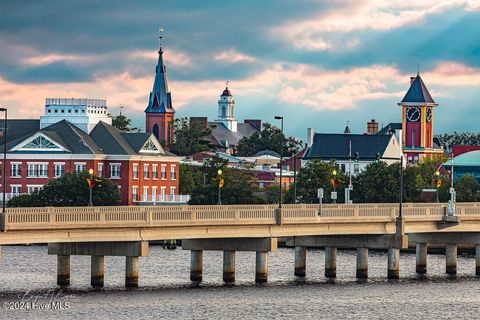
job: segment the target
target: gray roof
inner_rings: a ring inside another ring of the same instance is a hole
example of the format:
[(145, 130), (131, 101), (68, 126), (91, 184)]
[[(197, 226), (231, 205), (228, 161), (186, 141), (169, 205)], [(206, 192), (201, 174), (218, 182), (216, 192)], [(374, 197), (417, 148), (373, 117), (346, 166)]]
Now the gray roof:
[(380, 153), (382, 157), (392, 137), (389, 135), (372, 135), (350, 134), (333, 134), (315, 133), (312, 146), (308, 148), (305, 158), (316, 157), (323, 159), (349, 159), (349, 144), (351, 140), (352, 152), (352, 157), (357, 152), (359, 153), (360, 159), (375, 159), (376, 153)]
[(389, 124), (382, 128), (377, 134), (380, 135), (384, 135), (389, 134), (390, 129), (394, 134), (396, 130), (401, 130), (402, 128), (402, 123), (389, 123)]
[(262, 150), (253, 155), (253, 157), (258, 157), (266, 155), (273, 156), (279, 158), (281, 157), (280, 154), (274, 151), (270, 150)]
[(136, 153), (138, 153), (144, 145), (153, 134), (151, 133), (138, 133), (122, 132), (121, 135), (123, 137)]
[(222, 122), (208, 122), (208, 126), (212, 129), (211, 135), (220, 143), (227, 141), (229, 146), (237, 145), (240, 140), (244, 137), (250, 137), (254, 133), (260, 131), (249, 123), (237, 123), (237, 132), (233, 132), (228, 129)]
[(402, 98), (401, 104), (416, 103), (422, 103), (435, 104), (435, 103), (419, 74), (417, 75), (403, 99)]
[[(12, 141), (22, 137), (26, 136), (35, 132), (39, 130), (40, 126), (40, 120), (22, 119), (7, 119), (7, 137), (8, 141)], [(4, 121), (0, 120), (0, 130), (3, 131), (4, 129)], [(0, 139), (0, 143), (2, 146), (4, 142), (3, 135)]]

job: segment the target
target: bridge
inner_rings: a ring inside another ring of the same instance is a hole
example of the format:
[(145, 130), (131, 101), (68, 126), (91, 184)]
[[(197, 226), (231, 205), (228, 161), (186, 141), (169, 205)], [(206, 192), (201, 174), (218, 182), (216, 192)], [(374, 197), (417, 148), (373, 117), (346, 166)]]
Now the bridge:
[(357, 248), (357, 278), (368, 278), (368, 249), (388, 249), (387, 274), (388, 278), (398, 278), (400, 249), (405, 248), (410, 244), (416, 246), (416, 271), (424, 274), (427, 270), (427, 244), (441, 244), (446, 246), (446, 273), (456, 274), (457, 256), (457, 246), (461, 244), (476, 245), (476, 273), (480, 276), (480, 203), (457, 203), (455, 216), (447, 216), (447, 205), (438, 203), (404, 203), (401, 217), (398, 204), (325, 204), (321, 206), (308, 204), (284, 205), (281, 209), (274, 205), (150, 206), (82, 207), (10, 208), (3, 214), (1, 220), (0, 245), (19, 244), (48, 244), (48, 253), (57, 255), (57, 284), (70, 285), (70, 255), (91, 255), (91, 285), (104, 286), (104, 256), (126, 256), (125, 286), (138, 286), (139, 257), (148, 255), (148, 242), (173, 239), (182, 240), (182, 249), (191, 251), (190, 279), (195, 282), (202, 281), (203, 250), (219, 250), (224, 252), (223, 269), (223, 278), (225, 282), (235, 281), (235, 251), (256, 251), (256, 282), (266, 282), (268, 277), (268, 253), (276, 251), (279, 238), (285, 238), (288, 245), (295, 247), (295, 260), (294, 275), (305, 278), (307, 247), (325, 247), (325, 277), (336, 278), (336, 258), (337, 248)]

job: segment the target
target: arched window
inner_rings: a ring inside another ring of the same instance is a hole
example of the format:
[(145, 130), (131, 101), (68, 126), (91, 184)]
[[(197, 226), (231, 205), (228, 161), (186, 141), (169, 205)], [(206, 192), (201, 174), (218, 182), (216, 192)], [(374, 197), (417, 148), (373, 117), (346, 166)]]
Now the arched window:
[(226, 108), (224, 105), (222, 108), (222, 117), (226, 117)]
[(153, 133), (157, 139), (158, 140), (160, 141), (159, 136), (159, 129), (158, 124), (155, 124), (153, 127)]

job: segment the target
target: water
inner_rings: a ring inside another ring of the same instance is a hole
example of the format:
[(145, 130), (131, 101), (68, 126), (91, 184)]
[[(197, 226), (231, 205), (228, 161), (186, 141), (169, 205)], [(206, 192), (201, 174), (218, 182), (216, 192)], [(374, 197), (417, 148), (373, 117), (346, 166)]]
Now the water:
[(475, 261), (473, 256), (461, 255), (458, 259), (458, 275), (454, 277), (445, 275), (445, 257), (441, 255), (429, 255), (427, 277), (418, 277), (415, 273), (415, 255), (406, 253), (401, 255), (401, 280), (389, 282), (386, 278), (387, 255), (383, 252), (369, 252), (369, 281), (359, 282), (355, 279), (356, 251), (338, 251), (337, 262), (337, 279), (331, 282), (324, 278), (324, 250), (308, 250), (307, 255), (307, 277), (305, 281), (297, 281), (293, 275), (294, 249), (281, 249), (269, 255), (269, 283), (265, 285), (254, 285), (255, 261), (255, 252), (236, 252), (237, 269), (235, 286), (225, 286), (222, 281), (222, 252), (204, 252), (204, 282), (199, 286), (192, 286), (189, 280), (189, 252), (180, 250), (169, 251), (157, 246), (151, 246), (149, 257), (140, 258), (140, 288), (131, 290), (124, 289), (125, 257), (105, 257), (105, 289), (97, 291), (90, 289), (90, 258), (86, 256), (71, 256), (71, 290), (59, 291), (56, 286), (56, 256), (48, 256), (46, 246), (12, 247), (3, 247), (3, 254), (0, 263), (0, 303), (8, 301), (20, 301), (28, 290), (26, 297), (40, 296), (40, 302), (53, 298), (49, 290), (56, 290), (54, 300), (67, 301), (70, 305), (69, 310), (5, 310), (0, 307), (0, 319), (194, 319), (333, 319), (373, 319), (402, 318), (471, 319), (480, 317), (480, 280), (475, 277)]

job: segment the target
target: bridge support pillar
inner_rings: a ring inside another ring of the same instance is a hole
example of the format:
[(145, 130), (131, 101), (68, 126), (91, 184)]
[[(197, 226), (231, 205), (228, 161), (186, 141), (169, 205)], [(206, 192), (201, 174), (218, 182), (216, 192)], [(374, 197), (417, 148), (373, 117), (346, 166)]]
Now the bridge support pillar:
[(302, 246), (295, 246), (295, 267), (294, 272), (295, 276), (301, 277), (305, 277), (306, 273), (306, 247)]
[(91, 255), (91, 286), (94, 287), (103, 287), (104, 285), (104, 256)]
[(70, 285), (70, 255), (57, 255), (57, 285), (63, 286), (67, 286)]
[(336, 278), (336, 266), (337, 248), (335, 247), (326, 247), (325, 250), (325, 277), (330, 278)]
[(427, 273), (427, 243), (417, 243), (416, 246), (416, 273), (423, 274)]
[(399, 279), (400, 263), (400, 250), (396, 248), (389, 248), (388, 251), (388, 271), (387, 273), (388, 279)]
[(194, 282), (200, 282), (202, 281), (203, 257), (203, 251), (201, 250), (191, 250), (191, 254), (190, 275), (190, 280)]
[(455, 244), (451, 244), (447, 243), (446, 246), (446, 273), (451, 275), (455, 275), (457, 272), (457, 245)]
[(268, 274), (268, 252), (258, 251), (256, 253), (256, 267), (255, 282), (258, 283), (263, 283), (267, 282)]
[(480, 276), (480, 245), (477, 245), (476, 248), (476, 275), (479, 276)]
[(356, 277), (360, 279), (364, 279), (368, 278), (368, 248), (357, 248), (357, 260), (356, 273)]
[(138, 287), (139, 267), (139, 257), (137, 256), (126, 256), (126, 267), (125, 286), (128, 287)]
[(226, 283), (231, 283), (235, 281), (235, 251), (229, 250), (225, 250), (223, 253), (223, 281)]

